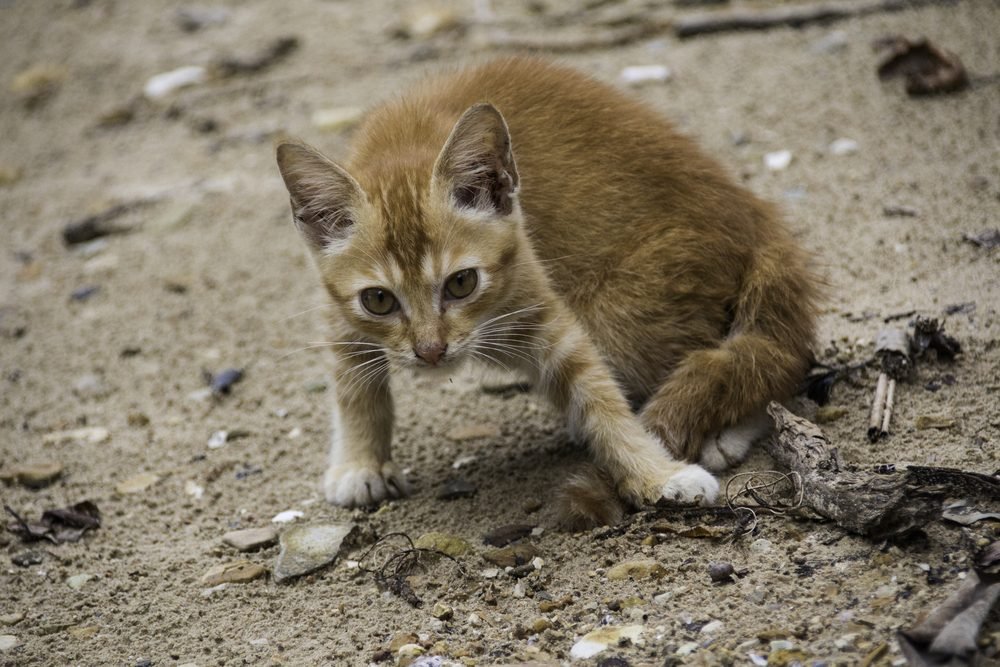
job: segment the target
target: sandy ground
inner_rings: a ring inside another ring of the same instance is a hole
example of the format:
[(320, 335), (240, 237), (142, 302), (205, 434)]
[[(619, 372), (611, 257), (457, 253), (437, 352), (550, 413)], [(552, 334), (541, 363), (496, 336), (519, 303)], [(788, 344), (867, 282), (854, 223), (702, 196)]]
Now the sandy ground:
[[(2, 665), (367, 664), (403, 632), (433, 655), (474, 664), (522, 662), (567, 663), (576, 639), (603, 624), (641, 626), (637, 640), (588, 660), (620, 656), (632, 664), (751, 664), (751, 653), (777, 664), (857, 664), (874, 652), (874, 664), (901, 664), (894, 634), (940, 600), (966, 575), (975, 547), (997, 537), (997, 523), (929, 525), (924, 536), (897, 545), (852, 537), (828, 522), (762, 516), (755, 534), (734, 542), (667, 536), (657, 543), (642, 520), (620, 535), (553, 531), (552, 490), (581, 457), (557, 416), (530, 394), (489, 395), (470, 374), (440, 388), (399, 380), (396, 457), (417, 482), (415, 496), (368, 513), (328, 507), (317, 489), (327, 450), (329, 381), (324, 350), (301, 350), (323, 337), (322, 294), (290, 218), (272, 154), (273, 137), (283, 132), (303, 137), (335, 156), (344, 151), (351, 133), (322, 131), (310, 121), (315, 110), (373, 104), (433, 68), (491, 55), (497, 35), (574, 39), (592, 28), (535, 28), (562, 3), (494, 2), (495, 27), (484, 26), (486, 3), (453, 5), (470, 29), (404, 39), (394, 36), (409, 2), (228, 2), (225, 22), (187, 33), (175, 23), (175, 2), (0, 1), (0, 168), (0, 469), (49, 460), (63, 465), (63, 477), (39, 491), (10, 482), (0, 487), (3, 502), (28, 517), (89, 498), (100, 507), (104, 524), (75, 544), (24, 544), (12, 533), (0, 533)], [(675, 40), (668, 31), (620, 46), (562, 54), (564, 60), (611, 82), (626, 65), (666, 64), (674, 77), (635, 91), (697, 138), (753, 190), (782, 204), (804, 244), (816, 251), (832, 289), (821, 323), (821, 359), (842, 362), (866, 360), (884, 316), (911, 311), (940, 318), (948, 306), (973, 303), (946, 320), (967, 351), (953, 365), (923, 364), (915, 381), (900, 388), (893, 437), (873, 447), (864, 437), (874, 374), (836, 386), (832, 402), (847, 414), (825, 427), (847, 463), (942, 464), (991, 474), (997, 466), (1000, 375), (998, 254), (961, 240), (1000, 221), (1000, 87), (987, 81), (957, 95), (921, 100), (906, 97), (901, 82), (879, 83), (871, 41), (886, 34), (925, 35), (958, 53), (975, 76), (998, 73), (1000, 6), (990, 0), (967, 0), (956, 4), (866, 17), (832, 25)], [(278, 547), (243, 556), (219, 541), (226, 530), (268, 525), (277, 512), (300, 509), (304, 521), (356, 521), (366, 536), (445, 531), (474, 545), (458, 567), (443, 559), (411, 581), (424, 606), (415, 609), (342, 560), (334, 566), (284, 585), (265, 578), (207, 593), (200, 577), (214, 566), (244, 557), (271, 568)], [(144, 84), (154, 74), (258, 49), (282, 35), (298, 37), (302, 47), (267, 70), (199, 84), (154, 103), (140, 100)], [(482, 534), (511, 522), (535, 524), (542, 569), (524, 579), (484, 577)], [(150, 199), (113, 222), (133, 231), (68, 249), (60, 237), (65, 223), (116, 204)], [(10, 89), (18, 74), (39, 64), (65, 75), (48, 98), (32, 106)], [(205, 400), (202, 369), (246, 368), (246, 378), (221, 400)], [(609, 568), (634, 558), (655, 558), (666, 571), (663, 577), (609, 582)], [(435, 497), (457, 458), (476, 457), (457, 473), (479, 488), (474, 497), (445, 502)], [(109, 439), (96, 444), (46, 442), (46, 435), (83, 426), (108, 429)], [(729, 561), (746, 575), (728, 586), (710, 584), (708, 562)], [(773, 174), (764, 167), (763, 154), (784, 149), (794, 154), (789, 168)], [(120, 495), (117, 485), (146, 471), (160, 479), (142, 491)], [(994, 616), (982, 633), (985, 655), (1000, 652), (1000, 624)], [(951, 429), (916, 430), (921, 414), (952, 418)], [(833, 156), (828, 146), (839, 137), (857, 141), (857, 152)], [(41, 550), (41, 563), (22, 568), (12, 560), (26, 549)], [(217, 449), (206, 444), (217, 429), (242, 434)], [(483, 426), (487, 436), (458, 442), (455, 428)], [(596, 8), (593, 17), (639, 6), (625, 1)], [(886, 216), (884, 206), (912, 207), (915, 217)], [(568, 597), (566, 607), (542, 613), (538, 603)], [(811, 418), (817, 406), (801, 398), (792, 409)], [(122, 108), (134, 110), (127, 123), (105, 126)], [(773, 467), (757, 453), (741, 470)], [(99, 286), (87, 300), (71, 300), (74, 289)], [(449, 621), (433, 617), (438, 602), (454, 610)], [(94, 576), (74, 590), (67, 581), (80, 573)]]

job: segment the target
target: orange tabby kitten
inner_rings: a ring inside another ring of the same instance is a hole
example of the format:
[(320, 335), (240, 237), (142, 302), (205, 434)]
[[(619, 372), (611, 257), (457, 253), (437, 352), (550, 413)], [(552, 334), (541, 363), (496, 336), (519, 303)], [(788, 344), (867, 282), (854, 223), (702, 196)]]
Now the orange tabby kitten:
[(332, 445), (324, 489), (329, 502), (351, 507), (405, 495), (409, 486), (390, 456), (393, 410), (388, 374), (396, 368), (417, 368), (446, 376), (467, 360), (522, 370), (567, 418), (575, 433), (586, 442), (614, 494), (604, 494), (595, 477), (577, 478), (571, 512), (610, 522), (619, 517), (615, 496), (636, 507), (665, 498), (686, 502), (713, 502), (719, 485), (710, 472), (740, 461), (767, 425), (761, 414), (768, 401), (791, 395), (807, 368), (814, 327), (816, 284), (806, 258), (772, 208), (730, 180), (722, 169), (648, 107), (581, 73), (534, 59), (510, 58), (432, 79), (370, 113), (358, 132), (351, 156), (342, 167), (302, 143), (281, 143), (276, 155), (298, 227), (311, 248), (331, 301), (336, 383)]

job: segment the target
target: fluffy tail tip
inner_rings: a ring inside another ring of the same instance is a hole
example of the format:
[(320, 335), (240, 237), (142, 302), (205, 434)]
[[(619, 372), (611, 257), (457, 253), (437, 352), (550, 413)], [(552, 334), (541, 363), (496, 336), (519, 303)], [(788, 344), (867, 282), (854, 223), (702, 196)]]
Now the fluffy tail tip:
[(560, 528), (571, 531), (587, 530), (594, 527), (615, 525), (623, 519), (627, 509), (625, 504), (618, 495), (610, 479), (594, 465), (590, 464), (571, 475), (557, 493), (556, 506)]

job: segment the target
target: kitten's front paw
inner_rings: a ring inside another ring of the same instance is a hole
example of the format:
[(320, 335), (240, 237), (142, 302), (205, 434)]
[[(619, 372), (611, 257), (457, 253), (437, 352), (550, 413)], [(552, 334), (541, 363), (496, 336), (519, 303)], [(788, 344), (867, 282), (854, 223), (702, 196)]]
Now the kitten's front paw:
[(324, 481), (324, 490), (327, 501), (333, 504), (346, 507), (352, 507), (374, 505), (388, 498), (401, 498), (410, 492), (409, 484), (395, 462), (388, 461), (380, 465), (376, 463), (351, 463), (332, 465), (326, 470)]
[(661, 489), (661, 494), (664, 499), (682, 503), (697, 503), (707, 505), (715, 501), (719, 491), (719, 483), (713, 475), (697, 464), (690, 464), (682, 468), (667, 480)]

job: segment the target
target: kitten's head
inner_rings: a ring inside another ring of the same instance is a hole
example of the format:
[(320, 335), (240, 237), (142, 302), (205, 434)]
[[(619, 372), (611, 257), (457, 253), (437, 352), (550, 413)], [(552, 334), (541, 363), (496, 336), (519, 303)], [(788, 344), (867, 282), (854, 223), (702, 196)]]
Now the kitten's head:
[(479, 104), (464, 112), (436, 157), (418, 150), (359, 161), (354, 176), (303, 143), (283, 143), (276, 149), (279, 168), (289, 192), (295, 223), (313, 252), (326, 287), (341, 318), (352, 329), (352, 339), (377, 343), (397, 366), (449, 368), (469, 355), (481, 354), (492, 333), (490, 320), (506, 313), (515, 296), (516, 273), (513, 269), (523, 244), (517, 199), (518, 178), (505, 119), (492, 105)]

